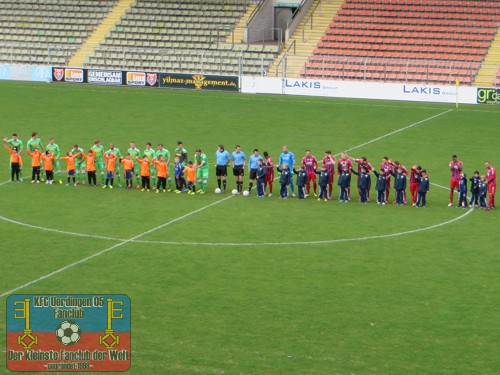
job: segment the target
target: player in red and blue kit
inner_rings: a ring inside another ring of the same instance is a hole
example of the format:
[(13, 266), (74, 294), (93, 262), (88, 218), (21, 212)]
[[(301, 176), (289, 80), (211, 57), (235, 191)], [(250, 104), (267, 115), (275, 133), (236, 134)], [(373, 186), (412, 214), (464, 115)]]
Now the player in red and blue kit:
[(416, 206), (417, 201), (418, 197), (418, 189), (421, 179), (422, 166), (413, 166), (411, 167), (410, 176), (410, 191), (412, 203), (412, 206)]
[[(345, 168), (346, 169), (350, 175), (350, 171), (353, 166), (350, 159), (348, 157), (346, 153), (345, 152), (341, 154), (341, 158), (338, 160), (337, 165), (337, 169), (339, 176)], [(349, 202), (350, 200), (350, 178), (349, 180), (349, 184), (347, 188), (347, 195)]]
[(485, 161), (485, 165), (487, 169), (487, 173), (486, 175), (488, 187), (489, 200), (488, 205), (490, 209), (495, 207), (495, 203), (496, 181), (496, 169), (491, 165), (489, 161)]
[[(373, 169), (372, 165), (368, 162), (366, 157), (362, 157), (357, 159), (352, 157), (347, 157), (352, 161), (356, 162), (358, 165), (358, 170), (357, 168), (358, 173), (357, 182), (359, 184), (361, 173), (363, 168), (368, 172), (366, 173), (370, 173)], [(368, 188), (367, 193), (367, 201), (369, 201), (369, 194), (370, 190)], [(361, 198), (361, 192), (358, 188), (358, 192)]]
[[(400, 167), (401, 168), (404, 175), (407, 176), (409, 175), (407, 168), (398, 161), (394, 161), (394, 165), (393, 169), (396, 170)], [(406, 190), (403, 191), (403, 196), (404, 204), (406, 204), (407, 203), (406, 198)], [(396, 201), (394, 201), (393, 204), (396, 204)]]
[(383, 170), (385, 175), (387, 179), (386, 194), (386, 202), (388, 202), (388, 199), (391, 186), (391, 180), (390, 178), (392, 174), (394, 167), (394, 165), (390, 159), (386, 156), (384, 156), (382, 160), (382, 162), (380, 166), (381, 170)]
[(317, 188), (317, 180), (315, 170), (319, 169), (318, 168), (318, 163), (316, 157), (312, 156), (310, 150), (306, 150), (305, 155), (302, 159), (302, 165), (304, 165), (307, 173), (306, 194), (309, 195), (310, 193), (310, 184), (313, 180), (313, 188), (314, 196), (316, 196)]
[(268, 185), (269, 187), (269, 193), (268, 197), (272, 197), (273, 193), (274, 169), (273, 160), (269, 155), (267, 151), (265, 151), (264, 153), (263, 151), (264, 159), (264, 166), (266, 169), (266, 175), (264, 185), (264, 195), (265, 193)]
[(332, 193), (334, 180), (335, 170), (336, 158), (332, 154), (330, 150), (327, 150), (323, 159), (322, 160), (322, 165), (326, 166), (326, 168), (329, 174), (328, 193), (328, 199), (332, 199)]
[(458, 190), (461, 177), (460, 176), (463, 167), (463, 163), (462, 162), (458, 160), (457, 155), (452, 155), (452, 159), (449, 165), (450, 170), (452, 173), (450, 181), (450, 202), (448, 205), (450, 208), (453, 204), (454, 189)]

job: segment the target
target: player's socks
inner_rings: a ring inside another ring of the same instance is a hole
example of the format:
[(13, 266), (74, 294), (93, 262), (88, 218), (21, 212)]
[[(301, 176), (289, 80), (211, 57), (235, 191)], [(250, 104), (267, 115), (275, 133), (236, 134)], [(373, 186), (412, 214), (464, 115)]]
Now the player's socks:
[(226, 191), (226, 180), (223, 180), (223, 190)]
[(253, 186), (253, 182), (250, 182), (249, 185), (249, 190), (248, 188), (249, 192), (251, 191)]
[(221, 189), (221, 180), (219, 179), (217, 180), (218, 186), (218, 188)]

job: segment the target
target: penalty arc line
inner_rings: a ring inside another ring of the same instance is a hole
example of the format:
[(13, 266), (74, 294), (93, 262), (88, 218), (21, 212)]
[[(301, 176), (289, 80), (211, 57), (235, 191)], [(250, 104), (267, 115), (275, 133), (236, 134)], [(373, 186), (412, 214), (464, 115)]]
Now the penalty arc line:
[(233, 198), (233, 196), (229, 196), (188, 213), (167, 222), (149, 230), (141, 233), (137, 235), (89, 256), (81, 259), (68, 265), (24, 284), (13, 289), (0, 294), (0, 299), (19, 290), (30, 286), (76, 266), (122, 246), (132, 242), (144, 236), (182, 220), (204, 210), (221, 203), (229, 199)]
[[(131, 243), (140, 238), (155, 231), (181, 220), (203, 210), (233, 197), (232, 195), (228, 197), (220, 200), (184, 215), (138, 235), (126, 240), (120, 242), (112, 246), (80, 260), (72, 263), (62, 268), (39, 278), (31, 281), (4, 293), (0, 294), (0, 298), (4, 297), (19, 290), (43, 280), (85, 262), (103, 254), (113, 250), (126, 244)], [(391, 132), (359, 145), (345, 151), (350, 151), (375, 142), (423, 123), (448, 113), (454, 109), (450, 109), (440, 113)], [(460, 218), (465, 216), (464, 214)], [(8, 182), (4, 182), (3, 184)]]
[[(78, 237), (83, 237), (122, 242), (144, 243), (157, 244), (162, 244), (177, 245), (181, 244), (188, 245), (205, 245), (210, 246), (214, 245), (223, 246), (238, 246), (261, 245), (282, 245), (289, 244), (287, 245), (304, 244), (311, 244), (316, 242), (304, 242), (270, 243), (271, 242), (263, 243), (216, 243), (194, 242), (179, 242), (157, 241), (153, 241), (133, 239), (126, 239), (90, 234), (80, 233), (44, 227), (18, 221), (0, 215), (0, 220), (13, 224), (43, 231)], [(324, 240), (334, 243), (334, 242), (351, 241), (358, 240), (357, 239), (331, 240)], [(447, 187), (432, 182), (431, 184), (440, 188), (447, 189)], [(232, 196), (224, 198), (229, 200)], [(421, 230), (427, 230), (431, 228), (425, 229), (425, 228)], [(218, 201), (213, 204), (219, 203)], [(324, 241), (318, 242), (323, 243)]]
[(139, 243), (154, 244), (177, 245), (209, 246), (241, 246), (245, 247), (264, 246), (280, 246), (284, 245), (288, 246), (303, 245), (308, 245), (327, 244), (347, 242), (362, 241), (395, 237), (418, 233), (445, 226), (460, 220), (471, 214), (474, 210), (474, 207), (465, 213), (459, 216), (444, 222), (439, 223), (426, 227), (400, 232), (380, 235), (361, 237), (339, 239), (295, 242), (273, 242), (251, 243), (214, 243), (192, 242), (178, 242), (156, 241), (138, 240), (133, 242)]

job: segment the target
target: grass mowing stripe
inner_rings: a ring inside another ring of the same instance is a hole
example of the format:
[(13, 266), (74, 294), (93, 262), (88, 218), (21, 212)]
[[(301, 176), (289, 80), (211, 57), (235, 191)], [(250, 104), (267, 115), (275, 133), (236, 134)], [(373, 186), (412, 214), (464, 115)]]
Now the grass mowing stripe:
[(139, 234), (131, 238), (114, 245), (82, 259), (43, 276), (26, 283), (13, 289), (0, 294), (0, 298), (2, 298), (24, 288), (37, 283), (76, 266), (99, 256), (131, 242), (141, 237), (168, 226), (184, 219), (220, 203), (232, 198), (234, 196), (229, 196), (205, 206), (167, 222), (149, 230)]

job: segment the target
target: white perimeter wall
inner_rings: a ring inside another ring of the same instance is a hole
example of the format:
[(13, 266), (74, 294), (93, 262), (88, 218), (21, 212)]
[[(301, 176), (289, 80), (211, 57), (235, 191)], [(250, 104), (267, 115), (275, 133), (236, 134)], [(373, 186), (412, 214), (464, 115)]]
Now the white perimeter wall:
[[(415, 84), (386, 83), (322, 80), (257, 77), (242, 77), (240, 81), (242, 93), (257, 93), (332, 97), (366, 99), (376, 99), (429, 102), (453, 103), (457, 102), (457, 86), (431, 86)], [(458, 89), (458, 102), (464, 104), (477, 104), (477, 87), (460, 87)]]

